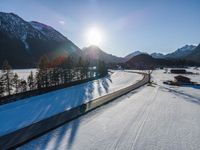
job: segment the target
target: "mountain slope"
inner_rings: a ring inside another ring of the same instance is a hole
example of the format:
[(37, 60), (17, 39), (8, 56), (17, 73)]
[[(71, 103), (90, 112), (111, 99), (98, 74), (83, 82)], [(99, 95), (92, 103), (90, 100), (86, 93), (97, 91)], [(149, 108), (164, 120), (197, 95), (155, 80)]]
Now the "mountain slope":
[(200, 43), (189, 55), (185, 57), (185, 59), (193, 61), (200, 63)]
[(65, 37), (57, 31), (51, 27), (38, 22), (29, 22), (25, 21), (21, 18), (15, 14), (11, 13), (6, 13), (0, 12), (0, 66), (6, 58), (10, 64), (15, 68), (23, 68), (36, 67), (37, 63), (41, 56), (45, 55), (49, 56), (50, 59), (59, 56), (67, 56), (71, 55), (73, 57), (78, 57), (82, 55), (82, 51), (78, 47)]
[(161, 53), (153, 53), (150, 55), (154, 58), (165, 58), (165, 55)]
[(176, 67), (193, 66), (200, 65), (200, 63), (196, 63), (192, 60), (175, 59), (166, 59), (158, 58), (154, 58), (151, 56), (147, 54), (141, 54), (132, 58), (128, 61), (125, 63), (125, 67), (132, 69), (146, 69), (160, 67)]
[(144, 52), (137, 51), (133, 51), (135, 52), (131, 53), (124, 57), (125, 61), (127, 61), (134, 57), (135, 56), (142, 54), (144, 54)]
[(165, 58), (179, 59), (180, 57), (180, 59), (185, 57), (191, 53), (196, 47), (197, 46), (191, 45), (186, 45), (182, 47), (173, 52), (166, 55), (165, 54)]
[(140, 69), (145, 69), (157, 67), (167, 65), (167, 66), (172, 64), (170, 60), (160, 59), (154, 58), (151, 56), (147, 54), (141, 54), (139, 55), (138, 55), (132, 58), (126, 62), (126, 66), (129, 68)]
[(88, 46), (90, 47), (83, 48), (83, 52), (84, 56), (86, 59), (95, 60), (101, 60), (105, 62), (106, 63), (121, 63), (125, 60), (123, 58), (115, 56), (111, 54), (109, 54), (100, 49), (99, 47), (95, 46)]

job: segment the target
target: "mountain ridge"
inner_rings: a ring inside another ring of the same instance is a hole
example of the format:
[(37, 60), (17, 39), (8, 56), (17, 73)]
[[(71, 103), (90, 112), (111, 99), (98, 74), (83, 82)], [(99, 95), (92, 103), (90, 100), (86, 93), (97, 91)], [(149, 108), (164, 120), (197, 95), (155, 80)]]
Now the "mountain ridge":
[[(46, 55), (51, 59), (61, 56), (66, 57), (70, 56), (78, 61), (78, 58), (83, 57), (86, 59), (98, 60), (102, 60), (107, 63), (119, 64), (124, 63), (128, 61), (136, 56), (147, 53), (139, 51), (135, 51), (129, 54), (124, 57), (120, 57), (107, 53), (100, 48), (96, 46), (91, 46), (83, 48), (82, 50), (66, 37), (52, 27), (48, 25), (35, 21), (27, 22), (17, 15), (13, 13), (8, 13), (0, 12), (0, 64), (2, 64), (4, 60), (8, 60), (9, 63), (15, 68), (30, 68), (36, 67), (39, 60), (41, 56)], [(165, 55), (161, 53), (154, 53), (150, 54), (153, 58), (172, 59), (182, 59), (189, 60), (193, 59), (197, 62), (199, 62), (199, 46), (190, 45), (186, 45), (170, 53)]]
[(116, 55), (109, 54), (104, 51), (97, 46), (91, 45), (93, 46), (86, 47), (82, 49), (83, 51), (84, 57), (87, 59), (98, 60), (102, 60), (106, 63), (120, 63), (124, 62), (124, 58), (115, 56)]
[(1, 51), (0, 60), (1, 65), (4, 60), (8, 60), (11, 65), (15, 68), (23, 68), (36, 67), (37, 63), (41, 56), (46, 55), (51, 59), (60, 56), (64, 56), (68, 57), (70, 55), (75, 58), (82, 56), (82, 52), (80, 48), (56, 30), (49, 26), (38, 22), (32, 21), (33, 22), (28, 22), (24, 20), (17, 15), (12, 13), (8, 13), (0, 12), (0, 42), (1, 48), (0, 46)]

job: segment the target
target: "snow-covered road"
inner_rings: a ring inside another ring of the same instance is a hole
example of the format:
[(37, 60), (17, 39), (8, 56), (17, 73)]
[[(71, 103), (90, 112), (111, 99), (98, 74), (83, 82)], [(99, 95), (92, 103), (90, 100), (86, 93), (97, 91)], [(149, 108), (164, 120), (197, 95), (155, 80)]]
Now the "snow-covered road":
[[(155, 83), (151, 86), (145, 86), (130, 93), (118, 99), (91, 112), (86, 115), (72, 121), (38, 138), (18, 148), (20, 150), (26, 149), (33, 150), (37, 149), (38, 150), (68, 150), (66, 149), (83, 150), (93, 149), (98, 150), (110, 150), (114, 149), (127, 150), (133, 149), (138, 150), (199, 150), (200, 148), (200, 114), (200, 90), (196, 87), (176, 87), (162, 84), (162, 81), (168, 79), (173, 79), (174, 75), (166, 74), (159, 70), (153, 72), (153, 78)], [(195, 75), (193, 79), (199, 79), (199, 75)]]
[(4, 135), (11, 132), (39, 121), (43, 119), (80, 105), (85, 102), (90, 101), (101, 96), (105, 95), (126, 87), (135, 83), (139, 80), (141, 80), (143, 76), (139, 74), (134, 73), (130, 73), (122, 71), (114, 71), (110, 76), (82, 84), (58, 90), (37, 96), (32, 97), (24, 100), (18, 101), (0, 106), (0, 135)]

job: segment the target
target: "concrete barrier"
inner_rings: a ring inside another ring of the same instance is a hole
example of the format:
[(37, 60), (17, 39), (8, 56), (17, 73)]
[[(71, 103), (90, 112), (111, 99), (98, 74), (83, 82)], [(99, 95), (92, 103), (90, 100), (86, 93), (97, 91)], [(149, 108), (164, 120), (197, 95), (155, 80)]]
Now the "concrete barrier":
[(83, 104), (79, 106), (53, 116), (40, 121), (32, 124), (28, 126), (7, 134), (0, 137), (0, 148), (1, 150), (8, 149), (16, 148), (16, 147), (21, 145), (48, 132), (64, 124), (69, 121), (78, 117), (86, 113), (111, 101), (123, 95), (148, 83), (150, 77), (148, 74), (140, 73), (144, 75), (143, 79), (134, 84), (122, 89), (112, 93), (106, 95), (89, 102)]

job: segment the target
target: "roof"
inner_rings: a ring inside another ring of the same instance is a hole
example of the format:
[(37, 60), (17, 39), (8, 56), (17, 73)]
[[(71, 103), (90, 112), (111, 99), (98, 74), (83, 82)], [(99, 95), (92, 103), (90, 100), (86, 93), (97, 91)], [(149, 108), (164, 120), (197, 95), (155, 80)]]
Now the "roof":
[(190, 81), (190, 78), (180, 75), (176, 76), (174, 78), (179, 81)]

